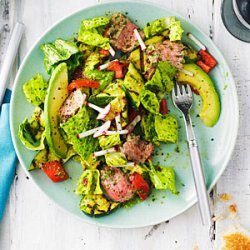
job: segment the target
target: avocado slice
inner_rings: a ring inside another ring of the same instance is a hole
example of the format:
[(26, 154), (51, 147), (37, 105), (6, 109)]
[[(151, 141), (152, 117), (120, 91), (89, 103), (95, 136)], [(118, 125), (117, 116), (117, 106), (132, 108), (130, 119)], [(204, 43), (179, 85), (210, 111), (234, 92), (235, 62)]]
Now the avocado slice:
[(217, 122), (219, 118), (220, 114), (220, 102), (218, 94), (212, 81), (208, 74), (205, 73), (200, 67), (195, 64), (187, 64), (185, 65), (184, 66), (184, 70), (191, 72), (195, 75), (192, 76), (188, 75), (182, 72), (179, 72), (177, 79), (178, 82), (183, 84), (187, 83), (194, 89), (198, 91), (200, 96), (201, 96), (202, 102), (202, 107), (200, 112), (199, 115), (202, 121), (206, 126), (210, 127), (214, 126)]
[(49, 146), (52, 151), (56, 155), (61, 158), (66, 158), (67, 152), (68, 147), (61, 134), (59, 128), (60, 119), (59, 118), (59, 110), (61, 106), (65, 100), (68, 96), (68, 72), (66, 63), (61, 63), (56, 67), (52, 73), (49, 83), (48, 92), (46, 97), (44, 106), (46, 139)]

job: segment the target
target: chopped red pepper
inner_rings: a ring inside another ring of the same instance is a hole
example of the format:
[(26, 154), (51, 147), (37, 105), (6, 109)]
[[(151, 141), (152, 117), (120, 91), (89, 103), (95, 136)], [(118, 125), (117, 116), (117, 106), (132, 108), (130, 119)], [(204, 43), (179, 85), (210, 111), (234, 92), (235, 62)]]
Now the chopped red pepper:
[(49, 162), (43, 163), (42, 168), (43, 172), (54, 182), (61, 182), (67, 180), (69, 177), (67, 173), (60, 162), (58, 161), (51, 161)]
[(135, 172), (136, 173), (131, 174), (129, 178), (131, 182), (133, 187), (136, 191), (141, 200), (145, 200), (148, 197), (149, 193), (150, 190), (149, 185), (145, 180), (140, 174)]
[(200, 60), (195, 63), (203, 70), (207, 73), (209, 73), (211, 69), (211, 67), (207, 65), (201, 60)]
[(125, 76), (124, 71), (123, 73), (123, 69), (126, 65), (125, 63), (121, 63), (118, 61), (114, 61), (110, 62), (107, 68), (108, 71), (114, 71), (115, 73), (115, 78), (120, 79), (120, 78), (124, 78)]
[(100, 53), (101, 55), (106, 56), (110, 55), (110, 54), (109, 50), (101, 49), (100, 48)]
[(97, 88), (99, 88), (100, 85), (99, 82), (95, 81), (96, 80), (84, 79), (80, 79), (76, 80), (72, 82), (68, 85), (68, 89), (70, 93), (71, 92), (75, 89), (82, 87)]
[(204, 50), (200, 50), (199, 53), (200, 57), (201, 55), (201, 61), (202, 59), (203, 63), (210, 67), (211, 69), (215, 67), (217, 65), (217, 61), (215, 59), (209, 52)]
[(167, 102), (165, 98), (161, 100), (160, 105), (160, 113), (164, 115), (168, 113), (168, 111)]

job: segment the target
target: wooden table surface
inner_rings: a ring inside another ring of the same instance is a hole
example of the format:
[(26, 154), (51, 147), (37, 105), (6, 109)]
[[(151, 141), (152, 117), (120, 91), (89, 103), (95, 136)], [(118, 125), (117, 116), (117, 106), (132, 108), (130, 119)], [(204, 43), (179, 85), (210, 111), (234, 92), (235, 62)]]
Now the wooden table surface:
[[(12, 187), (8, 204), (6, 208), (4, 219), (0, 227), (0, 250), (58, 250), (75, 250), (80, 249), (97, 250), (144, 249), (142, 250), (165, 249), (218, 249), (222, 235), (232, 223), (239, 223), (246, 228), (250, 228), (250, 214), (249, 210), (250, 204), (250, 156), (249, 152), (250, 144), (250, 102), (249, 98), (250, 90), (250, 44), (244, 43), (237, 40), (229, 34), (223, 25), (220, 14), (221, 0), (156, 0), (151, 2), (159, 3), (163, 6), (173, 9), (189, 19), (211, 37), (226, 59), (232, 71), (238, 91), (240, 110), (240, 124), (238, 137), (234, 153), (226, 170), (218, 182), (212, 196), (212, 201), (215, 211), (215, 215), (227, 214), (229, 204), (236, 203), (238, 208), (238, 216), (215, 221), (215, 239), (211, 245), (206, 229), (201, 226), (197, 205), (177, 217), (158, 225), (137, 229), (108, 229), (86, 224), (64, 211), (47, 198), (29, 179), (18, 164), (16, 175)], [(19, 55), (16, 65), (22, 60), (31, 46), (49, 26), (73, 11), (98, 3), (96, 0), (0, 0), (0, 29), (3, 23), (5, 28), (0, 31), (0, 67), (13, 25), (19, 15), (26, 26), (26, 30), (19, 51)], [(219, 201), (218, 196), (223, 193), (228, 193), (232, 195), (232, 200), (225, 202)], [(13, 82), (15, 74), (14, 68), (9, 82)]]

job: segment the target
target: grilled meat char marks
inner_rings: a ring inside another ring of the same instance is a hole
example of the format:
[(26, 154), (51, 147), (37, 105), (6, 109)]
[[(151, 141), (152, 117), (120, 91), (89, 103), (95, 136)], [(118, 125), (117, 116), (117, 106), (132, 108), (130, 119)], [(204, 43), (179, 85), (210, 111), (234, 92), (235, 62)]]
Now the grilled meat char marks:
[(100, 170), (101, 176), (101, 184), (109, 198), (117, 202), (124, 202), (129, 200), (134, 197), (135, 192), (129, 180), (128, 181), (128, 176), (124, 173), (118, 168), (111, 167), (105, 166), (104, 168)]
[[(111, 16), (110, 23), (108, 33), (108, 35), (110, 39), (111, 45), (117, 49), (118, 49), (125, 53), (130, 52), (138, 46), (139, 46), (139, 44), (134, 34), (134, 29), (138, 29), (138, 27), (133, 23), (125, 16), (121, 13), (117, 13)], [(139, 31), (140, 34), (143, 39), (144, 35), (142, 31)]]
[(128, 160), (134, 161), (138, 163), (144, 163), (151, 155), (154, 149), (154, 147), (152, 143), (148, 143), (145, 141), (140, 139), (139, 136), (137, 136), (132, 139), (125, 142), (122, 148), (123, 153), (127, 156)]

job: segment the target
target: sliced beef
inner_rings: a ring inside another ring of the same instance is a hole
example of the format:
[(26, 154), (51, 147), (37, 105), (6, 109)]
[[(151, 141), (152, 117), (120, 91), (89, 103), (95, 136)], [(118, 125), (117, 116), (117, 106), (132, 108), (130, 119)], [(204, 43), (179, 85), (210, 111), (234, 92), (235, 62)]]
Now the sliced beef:
[(156, 48), (159, 52), (160, 56), (160, 60), (165, 61), (169, 61), (172, 65), (178, 69), (183, 69), (184, 55), (183, 51), (185, 46), (180, 43), (176, 42), (172, 42), (168, 40), (166, 40), (162, 43), (164, 44), (158, 44)]
[(135, 192), (133, 189), (132, 185), (128, 179), (128, 176), (119, 169), (106, 166), (100, 171), (101, 175), (101, 183), (106, 193), (113, 201), (120, 202), (124, 202), (129, 200), (134, 196)]
[[(108, 35), (110, 39), (111, 45), (115, 48), (120, 50), (126, 53), (131, 52), (134, 48), (138, 46), (139, 44), (134, 34), (134, 29), (138, 29), (138, 27), (133, 23), (125, 16), (121, 13), (116, 13), (111, 17), (110, 22), (110, 27), (108, 33)], [(143, 39), (144, 35), (142, 31), (139, 31), (140, 34)]]
[(146, 59), (147, 57), (146, 66), (145, 64), (146, 68), (144, 75), (144, 76), (148, 81), (152, 77), (154, 73), (157, 66), (157, 62), (161, 60), (170, 62), (172, 66), (176, 67), (177, 69), (181, 69), (183, 68), (184, 58), (184, 52), (183, 54), (184, 47), (183, 45), (177, 42), (172, 42), (168, 40), (166, 40), (161, 44), (156, 44), (148, 46), (145, 53), (146, 53)]
[(63, 123), (65, 122), (71, 117), (78, 112), (79, 109), (83, 106), (85, 99), (85, 94), (82, 94), (81, 90), (79, 89), (77, 89), (77, 90), (71, 93), (68, 97), (63, 104), (60, 109), (60, 114), (61, 122)]
[(154, 149), (154, 147), (152, 143), (147, 143), (146, 141), (142, 140), (141, 140), (139, 136), (137, 136), (130, 140), (129, 140), (123, 144), (122, 150), (125, 155), (127, 156), (128, 160), (134, 161), (140, 163), (144, 163), (151, 155)]

